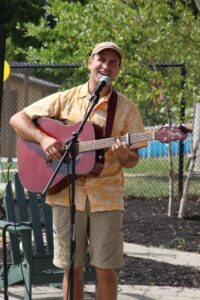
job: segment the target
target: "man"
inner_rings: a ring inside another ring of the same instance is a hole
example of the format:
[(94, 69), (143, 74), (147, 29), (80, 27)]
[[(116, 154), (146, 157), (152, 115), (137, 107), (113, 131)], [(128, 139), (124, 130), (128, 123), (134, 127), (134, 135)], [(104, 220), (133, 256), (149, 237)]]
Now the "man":
[[(76, 218), (76, 249), (74, 275), (74, 296), (76, 300), (83, 299), (83, 269), (86, 251), (89, 248), (91, 263), (96, 269), (97, 280), (96, 299), (101, 300), (117, 300), (117, 284), (115, 270), (123, 265), (123, 250), (122, 217), (124, 206), (124, 183), (122, 167), (132, 168), (139, 162), (138, 149), (147, 145), (139, 142), (135, 148), (116, 138), (115, 143), (106, 151), (104, 167), (101, 173), (97, 176), (79, 176), (76, 181), (75, 190)], [(48, 158), (57, 160), (61, 158), (62, 145), (54, 138), (47, 135), (34, 125), (33, 120), (40, 116), (65, 120), (67, 124), (74, 123), (82, 120), (88, 107), (91, 96), (103, 76), (108, 76), (111, 82), (115, 79), (120, 70), (122, 55), (121, 49), (114, 42), (104, 42), (96, 45), (88, 59), (88, 68), (90, 72), (90, 77), (87, 83), (63, 92), (59, 92), (40, 100), (14, 115), (10, 120), (10, 124), (21, 137), (39, 143)], [(63, 299), (67, 300), (69, 262), (70, 258), (70, 220), (68, 187), (56, 194), (47, 196), (47, 203), (53, 206), (54, 248), (54, 264), (59, 267), (65, 269), (65, 273), (63, 281)], [(128, 133), (136, 133), (144, 131), (142, 119), (135, 104), (122, 94), (118, 93), (116, 111), (112, 131), (112, 136), (119, 137)], [(100, 91), (100, 98), (89, 117), (89, 121), (105, 130), (108, 104), (113, 88), (110, 82)], [(87, 230), (89, 221), (89, 236)], [(86, 244), (89, 238), (89, 245)]]

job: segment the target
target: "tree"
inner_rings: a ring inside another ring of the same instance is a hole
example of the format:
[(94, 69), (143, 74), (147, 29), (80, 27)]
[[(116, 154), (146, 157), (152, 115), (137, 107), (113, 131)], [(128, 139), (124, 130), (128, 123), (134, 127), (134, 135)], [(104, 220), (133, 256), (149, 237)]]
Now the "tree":
[[(16, 47), (23, 45), (24, 49), (31, 45), (39, 49), (40, 45), (36, 39), (30, 38), (24, 38), (25, 28), (24, 23), (31, 22), (37, 26), (41, 17), (45, 18), (46, 25), (52, 28), (56, 25), (54, 15), (49, 14), (49, 9), (48, 0), (36, 0), (32, 1), (28, 0), (8, 0), (0, 0), (0, 16), (1, 24), (5, 25), (8, 40), (7, 43), (7, 48), (8, 50), (6, 54), (8, 59), (13, 60), (24, 60), (25, 56), (18, 55), (12, 50)], [(81, 0), (80, 3), (85, 4), (89, 1), (85, 0)], [(60, 2), (66, 2), (66, 0), (60, 0)], [(73, 0), (73, 2), (77, 2), (79, 0)], [(68, 2), (72, 2), (72, 0), (68, 0)]]
[(37, 40), (32, 38), (27, 39), (23, 38), (25, 31), (24, 23), (31, 22), (37, 26), (39, 22), (39, 18), (45, 15), (45, 0), (41, 1), (41, 0), (30, 1), (24, 0), (10, 0), (8, 1), (4, 0), (0, 0), (0, 16), (1, 24), (5, 25), (8, 41), (7, 47), (8, 49), (8, 53), (6, 53), (7, 59), (24, 59), (24, 55), (22, 58), (20, 55), (15, 55), (15, 52), (11, 50), (22, 45), (26, 48), (28, 45), (32, 44), (36, 47), (38, 47)]
[[(123, 67), (119, 77), (115, 84), (119, 90), (126, 94), (138, 104), (145, 120), (145, 125), (159, 124), (167, 121), (163, 103), (157, 103), (157, 113), (153, 108), (153, 100), (161, 90), (152, 90), (152, 80), (165, 83), (162, 88), (172, 102), (173, 109), (172, 114), (173, 121), (177, 122), (177, 115), (181, 91), (180, 87), (181, 73), (162, 72), (156, 68), (155, 64), (161, 62), (185, 63), (187, 70), (187, 80), (184, 93), (188, 106), (192, 101), (193, 94), (200, 94), (199, 85), (199, 76), (198, 72), (200, 65), (199, 51), (200, 45), (200, 32), (199, 19), (188, 4), (195, 3), (191, 1), (160, 1), (154, 0), (150, 1), (140, 0), (136, 1), (132, 0), (91, 0), (84, 3), (69, 1), (50, 0), (48, 10), (50, 15), (54, 16), (56, 23), (53, 28), (46, 26), (45, 17), (41, 17), (37, 25), (29, 22), (26, 26), (26, 37), (36, 40), (40, 48), (31, 45), (28, 49), (20, 49), (19, 53), (26, 55), (29, 61), (44, 63), (81, 63), (85, 66), (79, 70), (81, 75), (87, 77), (86, 58), (94, 44), (103, 40), (111, 40), (120, 45), (124, 52)], [(154, 68), (147, 67), (150, 62)]]

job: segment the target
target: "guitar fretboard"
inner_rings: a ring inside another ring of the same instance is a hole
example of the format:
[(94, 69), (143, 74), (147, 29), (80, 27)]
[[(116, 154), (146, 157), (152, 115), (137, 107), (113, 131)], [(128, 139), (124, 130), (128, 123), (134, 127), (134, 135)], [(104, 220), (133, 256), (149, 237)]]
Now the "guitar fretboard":
[(80, 153), (83, 152), (94, 151), (94, 150), (110, 148), (115, 142), (117, 138), (118, 138), (122, 141), (132, 145), (138, 144), (138, 143), (146, 141), (153, 140), (155, 135), (154, 133), (146, 132), (148, 133), (133, 134), (129, 135), (129, 134), (119, 137), (115, 137), (108, 138), (97, 140), (89, 141), (79, 142), (78, 147), (78, 149)]

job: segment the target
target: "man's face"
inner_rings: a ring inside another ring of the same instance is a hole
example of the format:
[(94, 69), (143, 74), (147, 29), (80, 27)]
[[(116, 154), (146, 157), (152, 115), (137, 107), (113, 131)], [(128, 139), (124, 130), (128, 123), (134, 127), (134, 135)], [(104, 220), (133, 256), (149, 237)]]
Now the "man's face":
[(111, 81), (115, 79), (119, 72), (120, 68), (120, 59), (117, 53), (113, 50), (109, 49), (105, 49), (89, 58), (88, 61), (88, 67), (90, 71), (90, 79), (97, 84), (102, 76), (109, 76)]

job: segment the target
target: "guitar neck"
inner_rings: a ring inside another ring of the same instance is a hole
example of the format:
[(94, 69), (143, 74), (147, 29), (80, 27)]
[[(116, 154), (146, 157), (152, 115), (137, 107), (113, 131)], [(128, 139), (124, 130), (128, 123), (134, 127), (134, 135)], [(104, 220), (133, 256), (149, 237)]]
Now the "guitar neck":
[[(79, 153), (84, 152), (92, 151), (100, 149), (106, 149), (112, 147), (112, 146), (115, 142), (117, 138), (118, 137), (110, 137), (112, 138), (108, 138), (90, 141), (79, 142)], [(149, 132), (147, 133), (132, 134), (130, 135), (128, 134), (124, 136), (119, 137), (119, 138), (122, 142), (126, 142), (128, 144), (132, 145), (136, 145), (139, 143), (155, 139), (155, 134), (151, 132), (152, 133)]]

